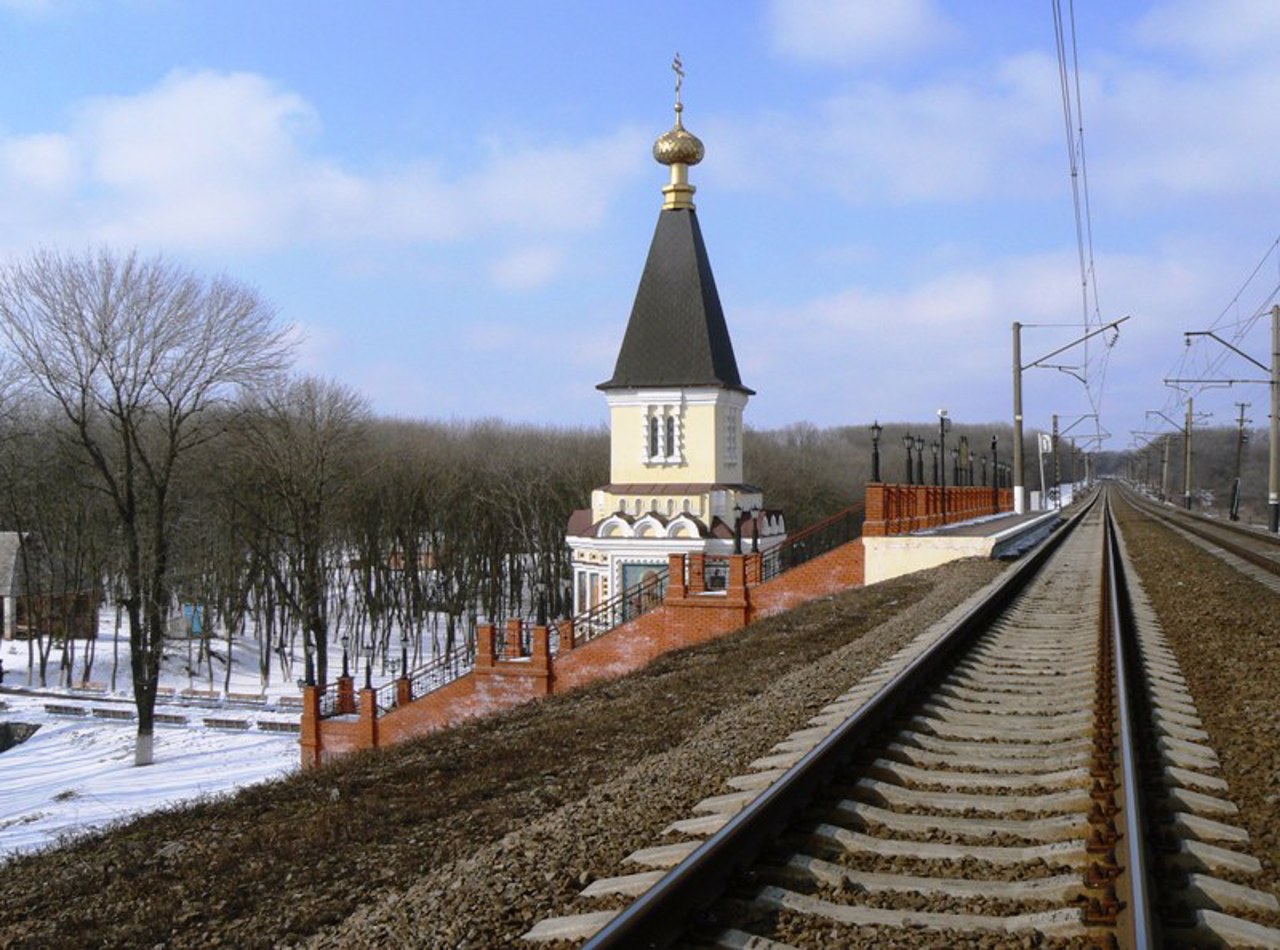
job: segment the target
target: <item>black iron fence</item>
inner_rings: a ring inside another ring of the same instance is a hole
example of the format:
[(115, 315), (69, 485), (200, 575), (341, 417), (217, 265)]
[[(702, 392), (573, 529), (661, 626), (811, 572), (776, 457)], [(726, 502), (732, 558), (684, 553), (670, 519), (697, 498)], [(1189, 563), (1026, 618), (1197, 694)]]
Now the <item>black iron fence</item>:
[[(463, 650), (456, 650), (435, 659), (411, 672), (409, 676), (409, 696), (415, 699), (444, 686), (471, 671), (474, 666), (474, 656)], [(397, 707), (399, 679), (395, 679), (379, 687), (375, 692), (378, 711), (385, 713)]]
[[(642, 581), (585, 611), (572, 618), (572, 627), (575, 644), (591, 640), (613, 628), (651, 611), (663, 603), (669, 580), (668, 568), (661, 568), (651, 573)], [(552, 654), (558, 653), (561, 640), (560, 624), (552, 622), (550, 632), (553, 639)]]
[(763, 555), (762, 580), (771, 579), (855, 539), (860, 535), (865, 512), (863, 503), (858, 503), (830, 518), (797, 533)]
[[(761, 580), (768, 580), (836, 548), (860, 536), (865, 507), (860, 503), (787, 539), (780, 545), (764, 553)], [(645, 579), (572, 618), (574, 644), (586, 642), (651, 611), (663, 603), (669, 581), (668, 569), (662, 568), (648, 575)], [(467, 650), (455, 650), (420, 667), (410, 674), (410, 696), (417, 699), (463, 676), (474, 668), (474, 654)], [(522, 620), (518, 632), (506, 625), (495, 626), (495, 657), (511, 654), (530, 655), (532, 648), (532, 623)], [(728, 586), (729, 562), (728, 557), (707, 557), (704, 561), (704, 580), (707, 591), (725, 590)], [(398, 679), (376, 688), (376, 705), (381, 714), (396, 708), (399, 695)], [(330, 718), (339, 714), (337, 686), (331, 686), (320, 694), (320, 717)], [(551, 656), (559, 654), (565, 621), (553, 621), (548, 625)], [(507, 651), (508, 636), (519, 636), (518, 650)]]
[(331, 718), (339, 714), (338, 705), (338, 692), (336, 684), (330, 684), (319, 694), (319, 714), (320, 718)]

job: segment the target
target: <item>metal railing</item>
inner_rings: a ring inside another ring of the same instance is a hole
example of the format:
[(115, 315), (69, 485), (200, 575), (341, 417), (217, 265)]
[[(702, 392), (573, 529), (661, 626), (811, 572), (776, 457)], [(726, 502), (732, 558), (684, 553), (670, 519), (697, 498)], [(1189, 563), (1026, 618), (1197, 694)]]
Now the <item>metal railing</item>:
[[(474, 667), (474, 657), (462, 650), (456, 650), (435, 659), (411, 672), (409, 676), (409, 693), (411, 701), (442, 687), (470, 672)], [(380, 713), (388, 712), (398, 705), (398, 686), (399, 678), (379, 686), (375, 693), (377, 707)]]
[(333, 717), (339, 715), (338, 704), (338, 689), (336, 684), (329, 684), (319, 695), (319, 715), (321, 719)]
[[(649, 612), (662, 604), (665, 597), (669, 579), (668, 569), (664, 567), (655, 571), (645, 580), (574, 616), (571, 621), (575, 644), (588, 641), (620, 625)], [(553, 641), (551, 655), (558, 654), (561, 640), (561, 624), (554, 622), (549, 625)]]
[(864, 513), (864, 503), (858, 503), (843, 511), (788, 538), (776, 547), (764, 553), (762, 567), (762, 580), (768, 580), (834, 549), (860, 536)]
[(703, 562), (703, 574), (705, 591), (723, 591), (728, 589), (730, 573), (729, 568), (729, 556), (706, 555)]
[[(762, 580), (771, 579), (858, 537), (865, 507), (859, 503), (832, 517), (792, 536), (763, 555)], [(660, 606), (664, 601), (669, 581), (669, 570), (664, 567), (654, 571), (645, 580), (574, 616), (571, 621), (575, 645), (587, 642)], [(410, 672), (410, 696), (415, 700), (469, 673), (474, 667), (474, 656), (467, 650), (455, 650)], [(704, 562), (705, 590), (716, 591), (728, 589), (729, 561), (727, 557), (707, 557)], [(375, 692), (377, 709), (381, 715), (396, 708), (399, 695), (398, 678), (378, 686)], [(320, 718), (339, 716), (337, 686), (331, 683), (320, 695)], [(560, 654), (564, 621), (553, 621), (548, 624), (551, 656)], [(521, 623), (518, 655), (529, 656), (532, 646), (532, 625), (528, 620)], [(507, 625), (495, 625), (495, 657), (506, 656)]]

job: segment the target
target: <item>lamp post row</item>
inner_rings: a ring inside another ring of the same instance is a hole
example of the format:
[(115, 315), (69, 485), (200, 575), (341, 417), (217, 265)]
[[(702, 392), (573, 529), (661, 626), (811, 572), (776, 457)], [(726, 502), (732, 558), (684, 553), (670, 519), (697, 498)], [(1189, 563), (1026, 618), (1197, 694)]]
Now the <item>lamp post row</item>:
[[(924, 456), (925, 442), (922, 436), (905, 433), (902, 438), (906, 456), (905, 468), (906, 484), (924, 485)], [(945, 409), (940, 409), (939, 414), (939, 439), (929, 444), (932, 454), (932, 485), (946, 487), (946, 433), (951, 429), (951, 421)], [(991, 435), (990, 479), (993, 489), (1004, 487), (1009, 466), (998, 459), (998, 435)], [(880, 441), (884, 428), (877, 420), (869, 427), (872, 440), (871, 481), (878, 484), (881, 480)], [(953, 484), (959, 485), (967, 478), (971, 484), (974, 477), (974, 456), (970, 454), (963, 472), (958, 447), (951, 449), (952, 476)], [(981, 459), (983, 486), (987, 484), (988, 463), (985, 457)], [(962, 436), (962, 441), (967, 449), (967, 436)]]

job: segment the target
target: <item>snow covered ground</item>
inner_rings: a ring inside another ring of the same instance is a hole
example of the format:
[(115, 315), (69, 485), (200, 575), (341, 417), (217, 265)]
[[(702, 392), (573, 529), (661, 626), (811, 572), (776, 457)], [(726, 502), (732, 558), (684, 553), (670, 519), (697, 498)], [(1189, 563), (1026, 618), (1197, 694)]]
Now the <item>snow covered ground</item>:
[[(0, 641), (4, 677), (0, 692), (0, 723), (25, 723), (40, 726), (31, 738), (0, 754), (0, 861), (13, 854), (55, 843), (60, 837), (100, 828), (109, 823), (169, 805), (232, 791), (242, 786), (283, 776), (299, 768), (300, 753), (297, 733), (265, 731), (260, 722), (298, 723), (300, 710), (278, 706), (280, 698), (300, 695), (297, 686), (273, 656), (272, 682), (264, 689), (259, 674), (257, 644), (247, 639), (235, 643), (231, 681), (225, 679), (225, 660), (216, 659), (211, 677), (207, 664), (192, 671), (193, 646), (182, 639), (169, 643), (161, 687), (265, 695), (265, 704), (257, 706), (222, 702), (205, 706), (160, 704), (156, 711), (186, 718), (185, 725), (157, 725), (153, 766), (138, 768), (132, 765), (136, 722), (100, 718), (93, 710), (117, 710), (127, 715), (133, 712), (126, 636), (118, 648), (115, 692), (110, 689), (114, 652), (114, 611), (103, 610), (92, 666), (84, 676), (83, 643), (76, 643), (75, 678), (99, 682), (106, 690), (92, 694), (58, 687), (58, 655), (50, 657), (46, 687), (40, 687), (38, 676), (28, 677), (28, 642)], [(239, 719), (248, 725), (241, 731), (207, 726), (205, 718)], [(84, 709), (82, 716), (59, 715), (49, 710), (50, 704)], [(226, 652), (225, 639), (212, 644), (221, 656)], [(330, 669), (342, 666), (339, 649)], [(375, 673), (375, 684), (389, 678)], [(294, 664), (288, 672), (300, 672), (301, 664)]]
[(45, 711), (45, 702), (105, 707), (109, 704), (69, 698), (62, 700), (5, 691), (0, 696), (8, 708), (0, 711), (0, 721), (40, 724), (34, 736), (0, 755), (0, 861), (13, 854), (54, 843), (62, 836), (100, 828), (110, 823), (168, 805), (228, 792), (249, 784), (277, 778), (297, 769), (300, 758), (297, 734), (256, 731), (235, 732), (203, 726), (202, 715), (243, 716), (242, 712), (165, 708), (188, 715), (191, 725), (157, 727), (154, 765), (140, 769), (132, 764), (136, 723), (58, 716)]

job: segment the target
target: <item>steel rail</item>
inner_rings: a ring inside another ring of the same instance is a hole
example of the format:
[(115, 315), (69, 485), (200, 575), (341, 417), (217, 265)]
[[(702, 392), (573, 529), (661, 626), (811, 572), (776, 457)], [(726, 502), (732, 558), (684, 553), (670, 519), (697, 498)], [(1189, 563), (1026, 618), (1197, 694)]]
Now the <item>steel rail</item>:
[(1211, 530), (1203, 525), (1212, 525), (1212, 529), (1244, 535), (1268, 547), (1280, 546), (1280, 540), (1237, 526), (1228, 525), (1198, 516), (1175, 515), (1161, 509), (1139, 502), (1130, 497), (1127, 501), (1131, 506), (1156, 518), (1207, 541), (1236, 556), (1272, 574), (1280, 575), (1280, 561), (1225, 538), (1215, 530)]
[(709, 907), (727, 889), (738, 872), (747, 869), (788, 824), (840, 770), (875, 738), (876, 732), (948, 662), (975, 640), (1017, 597), (1098, 500), (1096, 495), (982, 600), (963, 615), (942, 637), (877, 691), (855, 714), (812, 749), (792, 768), (582, 946), (582, 950), (637, 950), (667, 947), (681, 937), (693, 915)]
[(1109, 496), (1105, 502), (1104, 543), (1108, 609), (1114, 664), (1121, 799), (1121, 812), (1126, 830), (1124, 852), (1129, 902), (1124, 919), (1131, 937), (1130, 946), (1138, 950), (1159, 946), (1147, 880), (1147, 843), (1150, 839), (1150, 828), (1140, 772), (1142, 764), (1135, 740), (1138, 728), (1139, 708), (1147, 708), (1142, 699), (1146, 690), (1145, 675), (1139, 653), (1126, 573), (1127, 569)]

